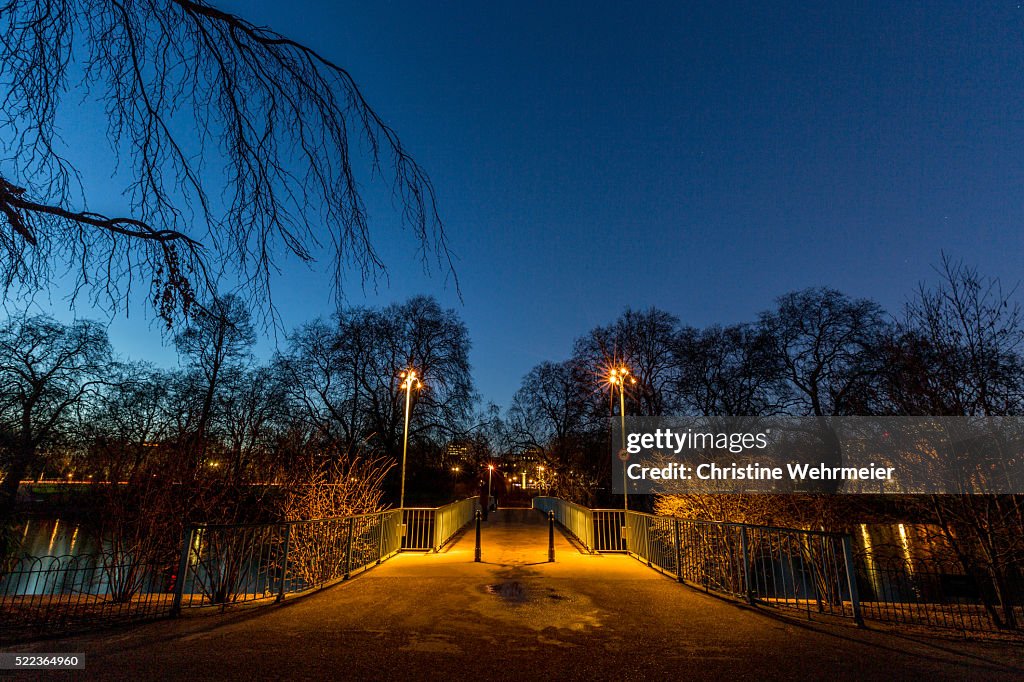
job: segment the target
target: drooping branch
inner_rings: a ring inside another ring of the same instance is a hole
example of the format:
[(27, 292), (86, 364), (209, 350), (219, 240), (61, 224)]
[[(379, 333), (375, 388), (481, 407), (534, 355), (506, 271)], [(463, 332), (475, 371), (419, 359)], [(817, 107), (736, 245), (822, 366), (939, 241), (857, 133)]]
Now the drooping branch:
[[(81, 284), (107, 291), (113, 300), (122, 300), (136, 278), (149, 279), (161, 315), (170, 321), (200, 297), (222, 287), (224, 277), (266, 301), (272, 275), (288, 257), (315, 263), (328, 253), (338, 288), (352, 271), (364, 282), (386, 272), (361, 192), (360, 169), (388, 179), (405, 225), (411, 229), (426, 269), (432, 260), (454, 276), (433, 184), (391, 128), (369, 104), (350, 73), (329, 58), (289, 38), (199, 0), (79, 0), (0, 0), (0, 156), (0, 222), (16, 240), (0, 236), (0, 280), (6, 286), (46, 284), (59, 261), (74, 263)], [(103, 160), (75, 158), (57, 132), (63, 97), (70, 92), (102, 105), (112, 154), (107, 165), (123, 185), (125, 218), (111, 218), (88, 209), (88, 199), (96, 190), (80, 181), (79, 168), (95, 169)], [(361, 142), (366, 158), (362, 159), (352, 149)]]
[(140, 220), (126, 217), (108, 217), (97, 213), (87, 212), (73, 212), (58, 206), (48, 205), (23, 199), (25, 189), (16, 187), (0, 176), (0, 210), (7, 218), (12, 229), (35, 247), (37, 242), (22, 214), (27, 213), (44, 214), (84, 225), (103, 229), (123, 236), (158, 241), (182, 241), (188, 244), (191, 249), (202, 249), (201, 244), (181, 232), (170, 230), (158, 229)]

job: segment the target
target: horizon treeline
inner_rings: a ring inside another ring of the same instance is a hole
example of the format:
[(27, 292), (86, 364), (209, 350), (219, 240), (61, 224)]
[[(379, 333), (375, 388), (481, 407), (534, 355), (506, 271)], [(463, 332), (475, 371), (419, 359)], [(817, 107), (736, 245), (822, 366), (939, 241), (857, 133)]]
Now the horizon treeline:
[[(625, 409), (629, 415), (814, 416), (852, 415), (985, 416), (1019, 415), (1024, 407), (1024, 331), (1014, 289), (1004, 290), (997, 279), (980, 275), (977, 270), (944, 257), (935, 285), (921, 285), (898, 314), (887, 313), (875, 301), (852, 298), (832, 288), (812, 288), (785, 294), (750, 323), (694, 329), (663, 309), (628, 310), (609, 325), (596, 327), (576, 340), (569, 360), (540, 363), (527, 374), (510, 407), (505, 428), (511, 442), (534, 453), (543, 468), (546, 492), (589, 506), (620, 507), (622, 498), (611, 495), (611, 416), (617, 412), (609, 371), (625, 365), (635, 383), (625, 381)], [(695, 520), (736, 522), (867, 535), (863, 524), (911, 524), (924, 552), (902, 568), (971, 575), (994, 622), (1013, 629), (1019, 621), (1014, 611), (1024, 573), (1024, 496), (966, 495), (869, 496), (865, 495), (683, 495), (665, 494), (657, 496), (630, 496), (630, 509)], [(884, 548), (860, 547), (869, 556)]]
[(636, 383), (626, 384), (626, 411), (632, 415), (1003, 415), (1020, 413), (1024, 397), (1021, 312), (1012, 290), (964, 265), (944, 257), (936, 284), (920, 287), (897, 315), (827, 287), (788, 292), (750, 323), (694, 328), (663, 309), (631, 310), (577, 338), (568, 361), (540, 363), (527, 374), (504, 414), (476, 395), (469, 363), (470, 333), (456, 311), (443, 309), (433, 298), (421, 296), (380, 308), (354, 307), (300, 326), (289, 334), (284, 348), (262, 364), (251, 355), (257, 332), (242, 300), (230, 295), (217, 299), (175, 336), (182, 367), (173, 370), (118, 360), (101, 325), (88, 321), (63, 324), (45, 316), (15, 316), (0, 324), (0, 468), (5, 475), (0, 496), (0, 517), (12, 514), (18, 480), (43, 476), (101, 481), (165, 479), (177, 482), (215, 479), (234, 485), (281, 482), (296, 472), (358, 459), (384, 468), (385, 473), (359, 477), (380, 480), (382, 493), (394, 498), (398, 472), (386, 473), (400, 459), (405, 403), (398, 373), (414, 366), (424, 383), (412, 393), (408, 494), (431, 504), (454, 492), (452, 465), (479, 464), (499, 455), (528, 453), (545, 467), (544, 488), (584, 504), (609, 503), (610, 417), (618, 412), (607, 379), (610, 368), (626, 365)]
[[(242, 521), (258, 516), (309, 516), (317, 512), (289, 509), (289, 485), (318, 481), (357, 491), (333, 497), (339, 503), (321, 511), (335, 515), (378, 509), (384, 493), (397, 486), (392, 466), (401, 452), (405, 400), (398, 376), (400, 368), (415, 366), (425, 380), (410, 396), (415, 418), (410, 424), (410, 482), (413, 488), (468, 424), (475, 398), (468, 357), (469, 333), (457, 314), (425, 296), (380, 308), (354, 307), (302, 325), (288, 335), (286, 346), (266, 363), (256, 362), (251, 351), (257, 337), (250, 314), (239, 298), (228, 295), (214, 301), (174, 337), (182, 367), (168, 370), (143, 362), (119, 361), (101, 324), (86, 320), (65, 324), (45, 315), (10, 317), (0, 327), (0, 520), (14, 516), (19, 480), (43, 477), (101, 482), (129, 482), (138, 493), (114, 504), (128, 515), (130, 506), (153, 513), (152, 502), (172, 486), (192, 492), (163, 506), (184, 521)], [(261, 484), (275, 484), (278, 491), (269, 502)], [(96, 504), (105, 510), (112, 501), (104, 499)]]
[(610, 370), (625, 365), (633, 382), (625, 385), (625, 408), (628, 415), (813, 416), (880, 415), (948, 416), (1021, 414), (1024, 402), (1024, 330), (1014, 288), (1004, 289), (998, 279), (984, 276), (975, 269), (945, 257), (936, 269), (939, 280), (914, 291), (901, 311), (889, 312), (872, 300), (854, 298), (827, 287), (788, 292), (751, 322), (695, 328), (661, 309), (627, 310), (612, 323), (594, 328), (577, 339), (567, 360), (542, 362), (525, 375), (505, 418), (505, 434), (513, 448), (531, 450), (552, 475), (546, 481), (552, 492), (587, 505), (610, 503), (610, 417), (619, 413), (618, 398), (608, 380)]

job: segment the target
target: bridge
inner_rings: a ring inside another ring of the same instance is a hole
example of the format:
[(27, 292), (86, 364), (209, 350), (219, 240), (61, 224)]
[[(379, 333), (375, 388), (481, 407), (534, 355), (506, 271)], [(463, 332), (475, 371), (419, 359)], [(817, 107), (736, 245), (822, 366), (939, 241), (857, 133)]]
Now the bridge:
[[(443, 539), (439, 550), (391, 551), (384, 533), (376, 536), (349, 521), (335, 539), (351, 556), (360, 536), (378, 542), (380, 564), (348, 560), (349, 578), (300, 598), (290, 596), (293, 585), (281, 590), (289, 595), (279, 601), (273, 590), (263, 590), (262, 599), (237, 599), (242, 605), (228, 610), (188, 608), (191, 597), (181, 588), (182, 618), (6, 648), (10, 651), (84, 652), (90, 677), (102, 679), (646, 679), (656, 677), (1010, 678), (1024, 674), (1024, 654), (1019, 646), (862, 628), (841, 613), (811, 618), (803, 609), (751, 604), (684, 579), (632, 552), (596, 552), (567, 517), (583, 509), (557, 501), (535, 505), (554, 507), (566, 522), (551, 526), (549, 517), (557, 514), (536, 509), (501, 509), (479, 523), (461, 524), (454, 508), (448, 522), (435, 513), (422, 538), (409, 537), (405, 543), (431, 544)], [(301, 540), (296, 528), (287, 531), (294, 559)], [(206, 544), (215, 544), (214, 529), (206, 529)]]

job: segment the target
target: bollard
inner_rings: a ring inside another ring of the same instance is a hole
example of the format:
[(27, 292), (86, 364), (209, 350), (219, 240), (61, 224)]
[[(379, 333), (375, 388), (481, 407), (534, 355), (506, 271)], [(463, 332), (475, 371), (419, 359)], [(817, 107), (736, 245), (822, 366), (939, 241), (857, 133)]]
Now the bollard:
[(476, 525), (476, 531), (475, 562), (481, 562), (481, 512), (478, 508), (475, 513)]
[(548, 514), (549, 526), (549, 541), (548, 562), (555, 562), (554, 536), (554, 531), (555, 515), (553, 510), (549, 510)]

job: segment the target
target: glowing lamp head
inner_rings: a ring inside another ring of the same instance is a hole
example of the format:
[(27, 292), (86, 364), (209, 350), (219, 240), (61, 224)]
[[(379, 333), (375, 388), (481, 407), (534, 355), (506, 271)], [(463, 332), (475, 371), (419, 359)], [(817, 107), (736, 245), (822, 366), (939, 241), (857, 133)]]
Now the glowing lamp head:
[(411, 369), (407, 370), (403, 370), (399, 375), (402, 387), (408, 389), (419, 388), (421, 385), (415, 370)]

